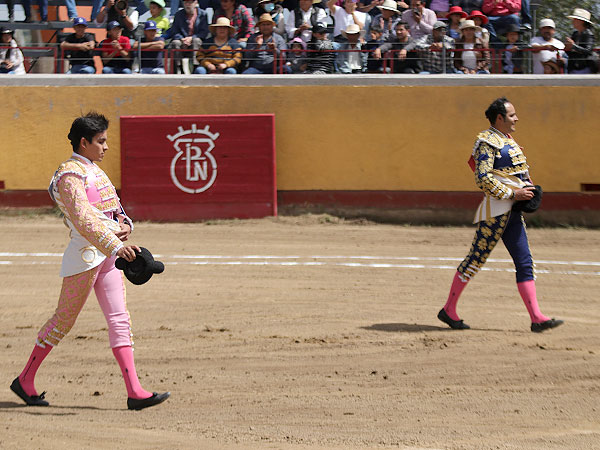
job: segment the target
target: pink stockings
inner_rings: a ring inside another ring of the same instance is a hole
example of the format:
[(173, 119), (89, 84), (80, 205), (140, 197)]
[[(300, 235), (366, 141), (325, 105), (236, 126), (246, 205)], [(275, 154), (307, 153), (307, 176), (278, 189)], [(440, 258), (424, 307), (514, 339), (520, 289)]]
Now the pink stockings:
[[(53, 347), (59, 344), (62, 339), (72, 328), (81, 310), (93, 288), (108, 325), (110, 346), (115, 349), (131, 348), (133, 343), (131, 339), (130, 319), (125, 300), (125, 287), (122, 274), (114, 265), (115, 256), (107, 259), (97, 267), (82, 273), (64, 278), (58, 305), (54, 314), (39, 331), (36, 345), (25, 368), (19, 377), (22, 387), (28, 395), (37, 395), (34, 384), (35, 375), (41, 363)], [(144, 398), (152, 395), (142, 390), (143, 397), (139, 397), (140, 388), (133, 362), (133, 357), (120, 359), (115, 355), (121, 368), (126, 367), (130, 380), (126, 376), (126, 384), (129, 396), (133, 398)], [(135, 383), (131, 380), (135, 376)]]
[[(549, 320), (549, 318), (543, 315), (539, 308), (536, 293), (535, 281), (533, 280), (526, 281), (517, 283), (518, 290), (522, 298), (529, 313), (532, 323), (540, 323)], [(456, 306), (459, 298), (468, 281), (463, 281), (461, 274), (457, 271), (455, 274), (447, 301), (444, 307), (444, 309), (448, 315), (452, 320), (460, 320), (456, 311)]]

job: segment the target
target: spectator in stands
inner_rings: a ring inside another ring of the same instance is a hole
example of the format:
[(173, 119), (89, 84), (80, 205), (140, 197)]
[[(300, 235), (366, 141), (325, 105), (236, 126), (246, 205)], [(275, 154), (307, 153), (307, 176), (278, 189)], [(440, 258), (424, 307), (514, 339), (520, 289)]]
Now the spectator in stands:
[(424, 0), (411, 0), (411, 5), (409, 10), (405, 11), (402, 15), (402, 21), (408, 24), (410, 34), (413, 39), (417, 40), (424, 36), (431, 35), (433, 27), (437, 20), (435, 13), (431, 10), (424, 7)]
[(393, 73), (404, 73), (413, 74), (418, 73), (422, 70), (419, 64), (418, 55), (415, 50), (409, 52), (404, 48), (413, 41), (409, 33), (408, 26), (403, 22), (396, 23), (395, 36), (390, 38), (387, 42), (374, 51), (374, 58), (381, 58), (389, 51), (394, 51), (393, 56)]
[(422, 74), (454, 73), (452, 62), (453, 59), (451, 50), (454, 48), (454, 40), (446, 35), (447, 27), (444, 22), (438, 21), (434, 24), (432, 34), (423, 36), (417, 40), (407, 45), (404, 50), (409, 51), (417, 49), (423, 68)]
[(589, 74), (598, 72), (597, 62), (593, 59), (594, 52), (595, 40), (592, 28), (591, 13), (585, 9), (575, 8), (573, 14), (568, 16), (572, 21), (573, 26), (575, 29), (570, 38), (566, 38), (565, 43), (565, 48), (568, 58), (568, 74)]
[(87, 28), (87, 20), (82, 17), (78, 17), (73, 20), (74, 33), (68, 35), (60, 45), (61, 49), (65, 50), (69, 58), (71, 66), (69, 73), (74, 74), (95, 74), (96, 70), (93, 59), (96, 43), (94, 35), (86, 32)]
[(503, 35), (511, 23), (520, 27), (520, 22), (519, 13), (521, 9), (521, 0), (483, 0), (482, 12), (487, 15), (489, 20), (491, 39), (491, 43), (500, 43), (498, 36)]
[(522, 63), (523, 65), (523, 49), (526, 45), (522, 42), (521, 37), (520, 27), (514, 25), (510, 25), (505, 35), (507, 43), (502, 56), (503, 72), (509, 74), (516, 74), (523, 73)]
[(279, 0), (259, 0), (254, 11), (254, 16), (256, 21), (263, 13), (269, 13), (275, 23), (274, 32), (279, 35), (285, 40), (287, 40), (286, 24), (285, 21), (283, 8), (279, 2)]
[(460, 26), (461, 22), (467, 18), (468, 14), (462, 10), (461, 6), (452, 6), (445, 17), (448, 19), (448, 36), (456, 40), (460, 38)]
[(158, 35), (157, 24), (153, 21), (150, 20), (145, 22), (144, 27), (144, 35), (139, 42), (134, 42), (133, 49), (136, 50), (141, 49), (140, 73), (145, 74), (165, 74), (164, 63), (164, 55), (163, 50), (165, 46), (165, 42), (163, 37)]
[(13, 31), (1, 26), (0, 30), (1, 46), (6, 48), (0, 48), (0, 74), (11, 74), (22, 75), (26, 74), (24, 66), (24, 58), (23, 54), (19, 48), (17, 43), (13, 38)]
[[(369, 38), (363, 48), (368, 51), (367, 68), (368, 73), (384, 73), (384, 66), (380, 55), (380, 58), (375, 57), (375, 51), (385, 43), (383, 36), (383, 31), (380, 26), (376, 24), (371, 24), (369, 31)], [(395, 36), (392, 32), (389, 36)]]
[(133, 40), (135, 30), (138, 26), (139, 12), (128, 4), (127, 0), (107, 0), (105, 6), (98, 14), (95, 20), (98, 25), (107, 24), (107, 31), (108, 29), (108, 24), (117, 21), (119, 24), (122, 31), (122, 36)]
[[(178, 11), (175, 15), (173, 23), (165, 38), (172, 38), (169, 47), (176, 50), (173, 57), (177, 72), (183, 73), (187, 73), (188, 66), (182, 67), (183, 53), (189, 53), (178, 51), (190, 49), (198, 50), (208, 35), (208, 20), (206, 11), (198, 7), (198, 0), (184, 0), (184, 8)], [(192, 57), (195, 61), (195, 51)]]
[(482, 50), (484, 46), (480, 38), (475, 37), (476, 29), (475, 23), (471, 20), (466, 19), (462, 22), (460, 27), (461, 37), (455, 43), (455, 49), (463, 50), (454, 52), (454, 64), (455, 68), (459, 73), (470, 74), (489, 74), (490, 64), (491, 60), (489, 51)]
[(102, 61), (104, 66), (102, 70), (103, 74), (131, 74), (131, 46), (129, 38), (122, 35), (122, 28), (119, 22), (115, 21), (110, 21), (107, 26), (107, 38), (100, 43)]
[(266, 13), (259, 17), (259, 20), (257, 24), (259, 31), (251, 36), (247, 44), (247, 50), (255, 50), (246, 54), (250, 60), (249, 67), (242, 73), (247, 74), (271, 74), (275, 73), (275, 56), (279, 57), (281, 50), (287, 49), (286, 43), (281, 36), (273, 32), (275, 24), (270, 14)]
[(298, 6), (290, 11), (286, 24), (286, 29), (288, 38), (300, 37), (306, 43), (311, 40), (312, 33), (311, 29), (319, 23), (322, 23), (325, 19), (327, 15), (326, 11), (323, 9), (315, 6), (314, 3), (320, 3), (320, 0), (298, 0)]
[(361, 30), (365, 29), (365, 24), (367, 20), (367, 15), (364, 13), (357, 10), (357, 0), (344, 0), (344, 6), (342, 7), (336, 6), (336, 0), (328, 0), (327, 5), (334, 20), (334, 25), (333, 38), (337, 41), (343, 39), (342, 30), (345, 30), (349, 25), (354, 24), (358, 25)]
[(307, 45), (299, 36), (292, 39), (288, 45), (290, 49), (286, 54), (286, 62), (284, 68), (286, 73), (296, 74), (303, 73), (307, 70), (307, 57), (306, 53)]
[(563, 67), (565, 63), (564, 59), (565, 55), (564, 51), (565, 45), (559, 40), (554, 38), (555, 30), (555, 24), (553, 20), (548, 18), (540, 20), (539, 29), (541, 36), (537, 36), (531, 39), (533, 67), (533, 74), (545, 74), (543, 63), (548, 61), (552, 61), (560, 67)]
[(395, 33), (395, 25), (401, 20), (400, 17), (395, 0), (384, 0), (382, 4), (377, 7), (380, 13), (372, 18), (369, 30), (375, 25), (382, 29), (382, 39), (386, 40)]
[[(48, 0), (37, 0), (36, 2), (39, 8), (40, 20), (43, 24), (48, 22)], [(25, 22), (29, 23), (33, 22), (31, 10), (31, 0), (23, 0), (22, 5), (24, 10), (25, 18)]]
[(473, 20), (478, 29), (476, 32), (476, 37), (480, 38), (486, 48), (489, 48), (490, 35), (489, 28), (489, 19), (484, 14), (477, 10), (473, 10), (467, 18), (469, 20)]
[(242, 54), (240, 45), (233, 37), (235, 30), (226, 17), (220, 17), (215, 24), (209, 26), (211, 36), (204, 42), (202, 47), (198, 52), (198, 61), (199, 65), (194, 72), (196, 74), (236, 74), (239, 66), (242, 60)]
[(145, 0), (147, 6), (150, 12), (150, 16), (147, 20), (155, 22), (157, 29), (156, 36), (164, 36), (167, 32), (170, 27), (170, 21), (166, 14), (165, 7), (166, 5), (165, 0)]
[[(94, 0), (93, 3), (91, 15), (91, 20), (95, 21), (103, 5), (109, 7), (108, 0)], [(138, 17), (148, 11), (147, 7), (144, 3), (144, 0), (135, 0), (136, 6), (132, 6), (131, 10), (135, 9), (138, 14)], [(67, 3), (72, 2), (75, 6), (75, 0), (66, 0)], [(104, 20), (101, 20), (100, 23), (104, 23)], [(126, 5), (129, 7), (129, 4)]]
[(361, 40), (364, 35), (364, 30), (361, 30), (359, 26), (355, 24), (349, 24), (345, 30), (342, 30), (342, 35), (344, 39), (339, 45), (336, 59), (336, 63), (338, 72), (344, 74), (361, 73), (366, 71), (368, 54), (362, 51), (362, 45)]
[(328, 39), (326, 25), (322, 23), (319, 23), (312, 28), (312, 36), (311, 40), (307, 45), (307, 50), (312, 50), (308, 55), (308, 65), (307, 72), (313, 74), (328, 74), (333, 73), (335, 57), (336, 44)]
[(220, 7), (214, 12), (213, 19), (214, 24), (219, 17), (225, 17), (229, 19), (231, 24), (235, 29), (235, 33), (234, 37), (238, 42), (242, 48), (246, 48), (247, 43), (254, 30), (255, 24), (251, 11), (244, 5), (236, 0), (220, 0)]

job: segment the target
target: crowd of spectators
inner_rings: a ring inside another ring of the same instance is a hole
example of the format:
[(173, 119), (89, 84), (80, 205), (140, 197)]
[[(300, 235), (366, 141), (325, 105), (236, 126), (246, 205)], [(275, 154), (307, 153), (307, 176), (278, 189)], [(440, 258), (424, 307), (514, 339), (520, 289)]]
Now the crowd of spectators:
[[(172, 56), (174, 73), (212, 74), (337, 73), (488, 74), (492, 72), (526, 73), (526, 60), (535, 74), (566, 73), (584, 74), (598, 72), (598, 66), (591, 13), (578, 7), (570, 17), (574, 30), (572, 35), (561, 40), (555, 37), (555, 22), (550, 18), (540, 19), (538, 30), (533, 30), (528, 0), (188, 0), (171, 0), (169, 9), (164, 0), (95, 0), (90, 19), (95, 27), (106, 27), (107, 38), (98, 43), (85, 17), (70, 17), (76, 13), (75, 0), (67, 0), (66, 5), (74, 30), (59, 45), (69, 59), (70, 73), (96, 74), (94, 56), (101, 56), (102, 73), (124, 73), (165, 74), (165, 52)], [(23, 56), (10, 30), (2, 29), (1, 73), (24, 73)], [(38, 0), (41, 21), (47, 21), (47, 0)], [(32, 22), (30, 0), (24, 0), (25, 21)], [(9, 19), (13, 20), (13, 2), (9, 1)], [(148, 19), (140, 24), (140, 16), (147, 13)], [(494, 60), (499, 61), (493, 71)]]

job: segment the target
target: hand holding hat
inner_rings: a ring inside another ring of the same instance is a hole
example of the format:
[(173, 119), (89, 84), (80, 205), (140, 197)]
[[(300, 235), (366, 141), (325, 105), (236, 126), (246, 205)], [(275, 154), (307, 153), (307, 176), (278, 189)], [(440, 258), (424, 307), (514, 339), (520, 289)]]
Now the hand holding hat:
[(140, 252), (136, 251), (136, 258), (130, 262), (123, 258), (119, 258), (115, 261), (115, 265), (118, 269), (123, 270), (126, 277), (131, 283), (138, 285), (144, 284), (151, 278), (153, 274), (158, 274), (164, 272), (164, 265), (161, 261), (156, 261), (150, 251), (143, 247), (140, 247)]

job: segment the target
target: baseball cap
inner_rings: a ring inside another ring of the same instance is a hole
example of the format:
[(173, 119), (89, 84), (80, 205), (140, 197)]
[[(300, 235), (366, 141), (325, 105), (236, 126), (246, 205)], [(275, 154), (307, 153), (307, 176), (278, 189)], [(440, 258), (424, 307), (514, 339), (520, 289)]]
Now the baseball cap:
[(434, 31), (436, 29), (443, 28), (447, 28), (447, 24), (439, 20), (434, 23), (433, 27)]
[(547, 27), (556, 28), (555, 23), (552, 19), (542, 19), (539, 24), (539, 28)]
[(87, 28), (87, 21), (85, 18), (81, 17), (77, 17), (73, 19), (73, 26), (80, 25), (85, 25)]
[(114, 28), (118, 27), (122, 28), (119, 22), (117, 21), (112, 21), (107, 24), (107, 30), (110, 30)]
[(157, 26), (155, 22), (150, 20), (148, 21), (146, 21), (144, 25), (144, 30), (157, 30)]

